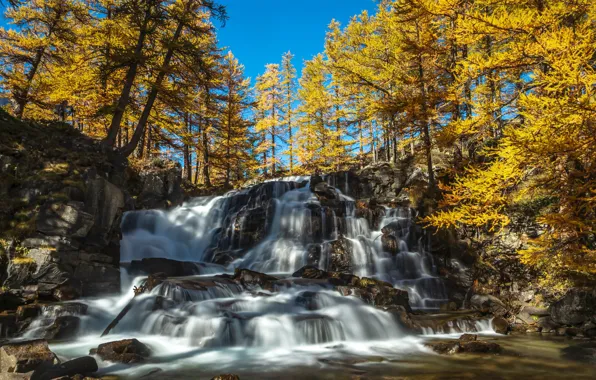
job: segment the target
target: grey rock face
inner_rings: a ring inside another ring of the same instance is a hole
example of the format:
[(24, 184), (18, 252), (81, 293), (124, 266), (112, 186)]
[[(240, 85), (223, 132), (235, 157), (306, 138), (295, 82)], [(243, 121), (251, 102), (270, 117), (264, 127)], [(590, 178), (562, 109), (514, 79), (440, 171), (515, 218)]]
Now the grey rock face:
[(84, 211), (84, 203), (71, 201), (66, 204), (56, 203), (46, 203), (42, 208), (37, 219), (37, 230), (47, 235), (68, 236), (79, 238), (86, 237), (94, 223), (94, 216)]
[(563, 298), (551, 305), (549, 310), (552, 320), (557, 323), (565, 325), (578, 325), (590, 321), (590, 320), (596, 322), (596, 289), (571, 289)]

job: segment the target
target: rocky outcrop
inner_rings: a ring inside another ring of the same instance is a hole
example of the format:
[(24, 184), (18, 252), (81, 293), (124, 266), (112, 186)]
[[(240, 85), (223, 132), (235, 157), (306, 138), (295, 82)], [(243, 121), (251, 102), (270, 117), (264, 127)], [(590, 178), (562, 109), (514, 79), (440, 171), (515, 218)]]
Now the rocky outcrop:
[(140, 363), (145, 361), (151, 354), (151, 350), (147, 346), (136, 339), (126, 339), (124, 340), (106, 343), (99, 345), (97, 349), (92, 349), (90, 352), (91, 355), (97, 355), (102, 358), (102, 360), (128, 364)]
[(456, 341), (433, 341), (425, 343), (425, 345), (434, 351), (440, 354), (445, 354), (449, 355), (462, 353), (483, 354), (499, 354), (503, 352), (502, 348), (498, 343), (477, 340), (477, 335), (465, 334)]
[(549, 309), (549, 313), (551, 318), (554, 322), (562, 325), (577, 326), (581, 326), (587, 323), (596, 323), (596, 289), (571, 289), (566, 295), (556, 302), (551, 305)]
[(112, 152), (106, 151), (95, 141), (66, 126), (26, 124), (16, 120), (7, 120), (0, 121), (0, 174), (2, 181), (0, 203), (0, 284), (4, 290), (29, 303), (33, 301), (62, 301), (120, 291), (119, 256), (120, 226), (123, 212), (139, 208), (168, 207), (180, 204), (185, 197), (181, 187), (181, 169), (178, 163), (156, 162), (144, 167), (131, 168), (126, 160)]
[(49, 367), (59, 362), (57, 357), (49, 348), (46, 340), (33, 340), (8, 344), (0, 347), (0, 374), (13, 373), (24, 373), (32, 371), (41, 366)]

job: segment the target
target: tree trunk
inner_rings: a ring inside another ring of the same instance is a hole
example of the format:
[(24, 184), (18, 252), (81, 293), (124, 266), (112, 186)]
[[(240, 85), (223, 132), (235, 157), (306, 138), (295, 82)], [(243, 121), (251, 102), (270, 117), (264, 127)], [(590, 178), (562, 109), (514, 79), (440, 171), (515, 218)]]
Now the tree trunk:
[(186, 134), (187, 134), (184, 140), (184, 153), (183, 151), (184, 159), (184, 166), (186, 178), (189, 183), (192, 179), (192, 173), (191, 154), (190, 149), (191, 129), (189, 113), (185, 112), (184, 118), (185, 120)]
[(135, 149), (147, 124), (151, 112), (159, 91), (162, 82), (165, 77), (169, 67), (170, 62), (173, 56), (175, 48), (174, 47), (181, 33), (185, 23), (181, 21), (178, 24), (167, 51), (164, 60), (157, 77), (151, 88), (150, 92), (147, 98), (147, 101), (138, 122), (131, 140), (125, 147), (121, 149), (121, 153), (127, 158)]
[(28, 102), (29, 91), (33, 80), (36, 74), (42, 59), (45, 52), (45, 48), (40, 47), (37, 51), (28, 74), (27, 72), (25, 87), (17, 92), (18, 95), (15, 96), (15, 101), (17, 105), (15, 112), (16, 118), (22, 119), (23, 117), (25, 108)]
[(129, 67), (125, 78), (124, 83), (107, 135), (103, 142), (106, 146), (114, 146), (115, 140), (121, 124), (122, 119), (124, 115), (126, 107), (129, 104), (130, 94), (137, 74), (139, 62), (140, 63), (144, 46), (144, 42), (148, 32), (148, 26), (151, 15), (151, 8), (148, 4), (144, 17), (135, 49), (133, 59)]
[(209, 164), (209, 143), (206, 128), (204, 128), (203, 133), (203, 174), (204, 182), (205, 186), (210, 187), (211, 187), (210, 175)]

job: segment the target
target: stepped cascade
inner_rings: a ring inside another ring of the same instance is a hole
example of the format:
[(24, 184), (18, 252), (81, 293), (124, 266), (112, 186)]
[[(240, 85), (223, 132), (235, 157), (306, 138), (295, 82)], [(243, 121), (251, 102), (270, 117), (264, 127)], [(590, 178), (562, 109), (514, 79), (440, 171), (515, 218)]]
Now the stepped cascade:
[[(278, 349), (318, 352), (318, 357), (338, 343), (346, 351), (356, 343), (360, 349), (372, 343), (389, 345), (389, 352), (421, 351), (420, 339), (409, 334), (414, 330), (420, 333), (452, 333), (466, 331), (492, 331), (487, 320), (459, 318), (441, 324), (404, 322), (403, 315), (414, 310), (433, 311), (448, 302), (445, 286), (436, 273), (433, 257), (428, 253), (424, 232), (415, 222), (416, 211), (408, 207), (389, 208), (351, 199), (346, 181), (341, 191), (320, 178), (316, 183), (308, 177), (266, 182), (221, 196), (196, 198), (172, 210), (146, 210), (126, 213), (122, 221), (121, 268), (123, 292), (121, 296), (87, 300), (47, 309), (25, 332), (27, 339), (42, 336), (55, 327), (58, 320), (80, 316), (73, 343), (59, 344), (53, 348), (64, 355), (84, 354), (99, 343), (122, 337), (136, 337), (151, 345), (162, 361), (175, 364), (180, 361), (173, 352), (178, 352), (182, 363), (241, 348), (248, 357), (260, 348), (268, 352)], [(246, 357), (235, 357), (230, 361), (237, 369)]]

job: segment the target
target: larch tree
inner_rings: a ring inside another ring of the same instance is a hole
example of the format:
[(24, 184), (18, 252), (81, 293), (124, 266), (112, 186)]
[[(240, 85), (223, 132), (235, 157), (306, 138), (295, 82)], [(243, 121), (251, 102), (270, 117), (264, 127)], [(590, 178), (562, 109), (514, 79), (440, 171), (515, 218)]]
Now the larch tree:
[(280, 68), (279, 64), (268, 64), (264, 74), (258, 77), (255, 87), (258, 120), (255, 127), (256, 132), (262, 136), (258, 150), (264, 155), (266, 161), (266, 152), (270, 151), (269, 162), (264, 162), (264, 171), (267, 176), (269, 167), (271, 176), (275, 175), (280, 162), (276, 152), (280, 136), (283, 132), (281, 129), (282, 122), (283, 104)]
[(0, 28), (0, 54), (2, 86), (8, 90), (14, 101), (15, 107), (14, 113), (19, 119), (24, 116), (27, 105), (31, 103), (42, 105), (46, 100), (51, 84), (48, 80), (48, 66), (61, 63), (62, 56), (77, 40), (76, 30), (76, 23), (87, 18), (88, 14), (83, 3), (75, 0), (35, 0), (15, 3), (14, 7), (8, 8), (5, 16), (16, 26), (17, 30)]
[(294, 122), (295, 117), (294, 106), (296, 99), (297, 79), (297, 72), (291, 60), (295, 57), (291, 52), (287, 52), (282, 56), (281, 71), (281, 89), (283, 100), (283, 123), (286, 129), (288, 150), (287, 150), (289, 169), (290, 174), (294, 174), (295, 150)]

